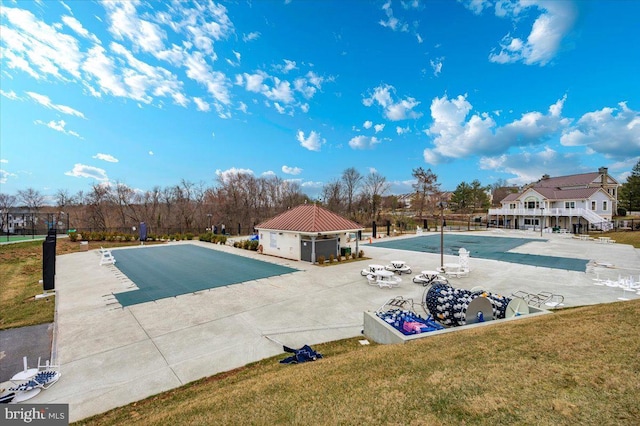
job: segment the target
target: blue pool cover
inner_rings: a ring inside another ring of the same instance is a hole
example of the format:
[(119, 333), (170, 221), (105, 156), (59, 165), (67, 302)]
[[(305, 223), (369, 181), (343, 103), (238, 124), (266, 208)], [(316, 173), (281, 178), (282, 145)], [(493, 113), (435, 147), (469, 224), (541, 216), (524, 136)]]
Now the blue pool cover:
[[(513, 249), (529, 242), (543, 242), (547, 240), (524, 238), (486, 237), (473, 235), (445, 234), (444, 239), (444, 255), (458, 255), (459, 248), (464, 248), (469, 251), (471, 257), (481, 258), (528, 265), (584, 272), (589, 261), (585, 259), (508, 252)], [(374, 243), (373, 246), (395, 249), (432, 253), (440, 253), (440, 234), (405, 239), (389, 240)]]
[(112, 251), (116, 261), (115, 266), (138, 286), (139, 290), (114, 294), (123, 307), (155, 300), (233, 284), (295, 272), (295, 269), (238, 255), (187, 244), (181, 245), (148, 247)]

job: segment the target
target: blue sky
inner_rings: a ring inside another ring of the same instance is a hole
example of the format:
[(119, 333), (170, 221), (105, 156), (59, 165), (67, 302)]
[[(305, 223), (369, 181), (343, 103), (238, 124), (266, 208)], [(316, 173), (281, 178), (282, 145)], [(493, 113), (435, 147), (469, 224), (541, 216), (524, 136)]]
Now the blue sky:
[(179, 184), (182, 179), (211, 186), (228, 172), (238, 171), (297, 180), (308, 195), (316, 197), (325, 183), (338, 179), (346, 168), (353, 167), (365, 175), (374, 169), (391, 183), (390, 193), (410, 193), (414, 167), (432, 168), (446, 191), (478, 178), (485, 186), (501, 179), (516, 185), (536, 180), (546, 173), (554, 176), (595, 171), (603, 165), (622, 183), (640, 156), (640, 1), (451, 0), (359, 1), (163, 1), (3, 1), (0, 10), (1, 73), (0, 78), (0, 192), (11, 194), (30, 187), (50, 195), (61, 189), (87, 192), (93, 183), (122, 183), (140, 190)]

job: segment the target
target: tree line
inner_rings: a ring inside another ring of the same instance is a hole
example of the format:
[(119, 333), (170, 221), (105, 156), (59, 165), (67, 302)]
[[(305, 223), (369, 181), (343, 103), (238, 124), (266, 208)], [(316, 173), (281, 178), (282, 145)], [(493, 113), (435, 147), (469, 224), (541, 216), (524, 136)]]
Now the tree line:
[[(313, 200), (303, 193), (299, 183), (274, 176), (257, 177), (249, 173), (238, 172), (219, 175), (213, 186), (182, 180), (177, 184), (165, 187), (156, 186), (146, 191), (135, 190), (122, 182), (108, 183), (94, 183), (87, 192), (81, 190), (74, 194), (65, 189), (57, 190), (52, 200), (33, 188), (21, 189), (14, 195), (0, 193), (0, 224), (4, 228), (7, 212), (21, 209), (28, 214), (47, 213), (54, 216), (58, 223), (66, 223), (72, 228), (102, 231), (116, 229), (125, 230), (144, 222), (156, 232), (197, 232), (224, 225), (233, 234), (238, 227), (240, 232), (250, 233), (255, 225), (300, 204), (314, 202), (336, 213), (366, 226), (375, 221), (381, 223), (388, 220), (395, 224), (411, 222), (419, 224), (423, 220), (434, 217), (443, 211), (470, 216), (489, 207), (492, 193), (497, 195), (500, 189), (516, 190), (501, 179), (491, 185), (483, 185), (477, 180), (459, 183), (453, 192), (442, 191), (437, 175), (430, 169), (416, 168), (412, 170), (412, 193), (401, 195), (388, 195), (390, 184), (384, 176), (374, 171), (365, 175), (351, 167), (344, 170), (340, 177), (323, 185), (318, 199)], [(620, 191), (619, 205), (640, 208), (640, 160), (638, 162)]]

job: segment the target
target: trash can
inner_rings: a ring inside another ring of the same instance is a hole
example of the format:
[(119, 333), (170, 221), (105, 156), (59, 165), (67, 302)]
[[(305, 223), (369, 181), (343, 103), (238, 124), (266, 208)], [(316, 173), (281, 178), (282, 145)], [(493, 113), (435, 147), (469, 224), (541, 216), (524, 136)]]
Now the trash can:
[(341, 247), (340, 251), (341, 255), (347, 257), (351, 255), (351, 247)]

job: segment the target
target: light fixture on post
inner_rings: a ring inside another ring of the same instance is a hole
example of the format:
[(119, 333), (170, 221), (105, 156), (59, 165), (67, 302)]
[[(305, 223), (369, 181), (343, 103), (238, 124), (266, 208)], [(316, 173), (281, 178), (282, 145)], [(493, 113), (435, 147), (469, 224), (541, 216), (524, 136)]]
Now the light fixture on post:
[(443, 252), (444, 240), (443, 235), (444, 225), (443, 227), (444, 222), (444, 218), (443, 213), (444, 209), (444, 205), (441, 201), (439, 205), (441, 211), (440, 224), (440, 253), (441, 267), (441, 271), (444, 271), (443, 260)]
[(540, 236), (542, 237), (543, 230), (544, 212), (544, 207), (541, 207), (540, 210), (541, 210), (540, 227)]
[(212, 223), (211, 225), (212, 219), (212, 214), (210, 213), (208, 214), (207, 215), (207, 216), (209, 220), (209, 229), (208, 227), (209, 232), (213, 232), (212, 227)]

